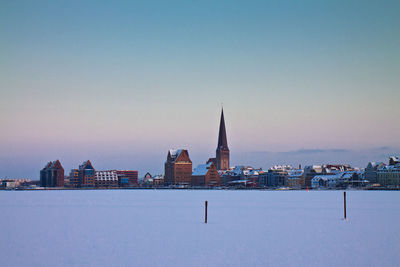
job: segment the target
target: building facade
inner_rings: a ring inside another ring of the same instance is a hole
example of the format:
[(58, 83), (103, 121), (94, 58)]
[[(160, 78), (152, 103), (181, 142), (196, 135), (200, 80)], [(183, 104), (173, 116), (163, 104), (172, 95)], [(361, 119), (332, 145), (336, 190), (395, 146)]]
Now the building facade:
[(72, 187), (78, 187), (79, 181), (79, 170), (77, 169), (71, 169), (69, 176), (69, 185)]
[(266, 184), (264, 184), (268, 187), (278, 187), (287, 186), (286, 182), (290, 171), (294, 169), (290, 166), (285, 165), (281, 166), (279, 165), (273, 166), (275, 167), (270, 168), (266, 174)]
[(381, 168), (385, 166), (385, 164), (381, 162), (369, 162), (364, 172), (364, 178), (367, 180), (372, 184), (377, 183), (377, 172), (378, 168)]
[(302, 186), (307, 187), (311, 187), (311, 180), (317, 175), (322, 174), (323, 170), (323, 167), (320, 165), (308, 165), (310, 166), (305, 166), (304, 171), (304, 182), (302, 185)]
[(79, 166), (78, 173), (78, 177), (76, 187), (94, 187), (95, 185), (95, 170), (90, 160), (86, 160), (88, 161), (83, 162), (83, 164)]
[(3, 189), (15, 189), (17, 186), (17, 184), (15, 180), (9, 179), (3, 179), (5, 180), (0, 180), (0, 187)]
[(304, 170), (300, 169), (296, 169), (289, 171), (287, 178), (286, 176), (286, 181), (285, 183), (287, 187), (293, 188), (300, 189), (304, 183)]
[(138, 171), (136, 170), (117, 170), (116, 173), (118, 176), (118, 182), (120, 186), (138, 186)]
[(381, 186), (389, 188), (400, 188), (400, 164), (399, 157), (397, 157), (393, 156), (389, 158), (389, 165), (385, 166), (382, 166), (378, 168), (376, 173), (377, 179), (377, 181)]
[(44, 168), (40, 171), (40, 186), (43, 187), (64, 187), (64, 169), (61, 164), (59, 160), (57, 160), (52, 162), (48, 162)]
[(107, 171), (95, 171), (95, 186), (98, 187), (117, 187), (118, 185), (118, 179), (117, 172), (113, 170), (109, 170)]
[(400, 188), (400, 164), (396, 164), (398, 165), (390, 165), (382, 167), (377, 170), (377, 181), (381, 186), (391, 188)]
[(164, 183), (167, 185), (190, 185), (191, 183), (192, 167), (192, 163), (189, 156), (188, 151), (184, 149), (172, 150), (172, 149), (168, 151), (167, 159), (165, 163), (165, 172)]
[(215, 163), (210, 162), (209, 163), (200, 165), (196, 167), (192, 174), (192, 180), (191, 182), (192, 186), (208, 186), (206, 187), (214, 186), (218, 186), (222, 184), (221, 178), (214, 164)]

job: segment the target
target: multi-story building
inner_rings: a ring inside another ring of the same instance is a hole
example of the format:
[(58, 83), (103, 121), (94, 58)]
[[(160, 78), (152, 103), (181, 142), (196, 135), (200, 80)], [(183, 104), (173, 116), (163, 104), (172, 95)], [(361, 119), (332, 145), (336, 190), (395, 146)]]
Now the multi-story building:
[(160, 174), (161, 175), (156, 175), (152, 177), (153, 181), (153, 186), (159, 186), (164, 184), (164, 176)]
[(396, 164), (398, 165), (392, 165), (384, 166), (378, 169), (377, 172), (377, 182), (382, 186), (390, 188), (399, 188), (400, 186), (400, 164)]
[(246, 170), (246, 167), (241, 165), (239, 166), (232, 167), (227, 170), (219, 170), (222, 180), (222, 183), (226, 185), (234, 181), (242, 180), (244, 176), (243, 172)]
[(117, 170), (116, 173), (118, 176), (118, 184), (121, 186), (138, 186), (138, 171), (136, 170)]
[(326, 174), (318, 175), (314, 176), (311, 182), (311, 188), (345, 188), (350, 187), (357, 188), (361, 187), (365, 185), (365, 181), (361, 179), (359, 171), (352, 170), (348, 171), (334, 171)]
[(345, 173), (341, 172), (337, 172), (339, 173), (332, 173), (328, 174), (316, 175), (312, 178), (311, 183), (311, 188), (330, 188), (337, 187), (339, 181), (343, 175)]
[(58, 160), (51, 162), (51, 161), (47, 163), (45, 167), (40, 171), (40, 186), (45, 187), (63, 187), (64, 185), (64, 169), (61, 164), (59, 160)]
[(389, 165), (393, 165), (392, 166), (399, 164), (397, 163), (400, 163), (400, 161), (399, 157), (395, 156), (391, 156), (389, 159)]
[(304, 183), (304, 170), (300, 169), (295, 169), (288, 172), (288, 176), (286, 177), (286, 181), (285, 183), (288, 187), (293, 188), (300, 189)]
[(377, 183), (377, 172), (378, 168), (381, 168), (386, 165), (382, 162), (369, 162), (364, 172), (364, 179), (369, 181), (371, 185), (372, 184)]
[(79, 170), (77, 169), (71, 169), (69, 176), (69, 185), (73, 187), (78, 187), (79, 183)]
[(118, 185), (118, 178), (117, 171), (112, 170), (108, 170), (106, 171), (95, 171), (95, 186), (98, 187), (117, 187)]
[(322, 174), (323, 170), (323, 167), (320, 165), (308, 165), (310, 166), (305, 166), (304, 171), (304, 184), (302, 184), (302, 186), (307, 187), (311, 187), (311, 181), (316, 175), (321, 174)]
[(183, 149), (173, 150), (172, 149), (168, 151), (167, 159), (165, 163), (165, 178), (164, 183), (167, 185), (191, 185), (192, 166), (192, 162), (189, 157), (188, 151)]
[(91, 160), (86, 160), (88, 161), (83, 162), (83, 164), (79, 166), (78, 173), (78, 184), (75, 186), (80, 187), (94, 187), (95, 185), (95, 170), (90, 161)]
[(285, 166), (287, 165), (282, 166), (278, 165), (269, 169), (267, 173), (266, 186), (269, 187), (275, 187), (286, 186), (285, 182), (286, 182), (289, 171), (293, 170), (294, 169), (290, 166)]
[(2, 179), (4, 180), (0, 180), (0, 187), (4, 189), (15, 189), (17, 186), (16, 181), (12, 179)]
[(248, 166), (243, 170), (242, 175), (242, 179), (246, 180), (247, 187), (259, 187), (259, 175), (265, 172), (260, 168), (261, 169), (254, 169), (253, 167), (249, 166)]
[(192, 174), (192, 180), (191, 182), (193, 186), (216, 186), (221, 185), (221, 178), (214, 164), (215, 163), (210, 162), (206, 164), (197, 165), (199, 166), (194, 169), (194, 170)]
[(400, 162), (398, 157), (390, 157), (389, 160), (389, 165), (385, 166), (382, 166), (377, 169), (377, 182), (382, 186), (390, 188), (400, 188)]

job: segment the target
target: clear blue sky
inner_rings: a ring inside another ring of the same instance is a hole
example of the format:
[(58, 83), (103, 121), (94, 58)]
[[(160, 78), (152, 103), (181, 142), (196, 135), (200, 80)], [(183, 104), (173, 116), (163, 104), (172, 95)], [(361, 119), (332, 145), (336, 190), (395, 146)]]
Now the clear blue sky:
[(221, 101), (224, 105), (232, 164), (248, 164), (265, 167), (277, 163), (317, 163), (346, 161), (363, 166), (370, 160), (384, 160), (388, 154), (400, 152), (400, 114), (400, 1), (90, 1), (3, 1), (0, 6), (0, 177), (38, 177), (38, 173), (48, 160), (60, 159), (67, 171), (89, 158), (97, 169), (138, 169), (141, 176), (147, 171), (161, 173), (168, 148), (187, 148), (196, 166), (215, 154)]

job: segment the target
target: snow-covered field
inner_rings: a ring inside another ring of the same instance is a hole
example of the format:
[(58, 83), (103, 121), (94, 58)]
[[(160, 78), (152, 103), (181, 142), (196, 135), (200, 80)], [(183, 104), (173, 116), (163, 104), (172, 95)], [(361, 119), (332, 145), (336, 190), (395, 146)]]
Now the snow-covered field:
[[(347, 191), (348, 219), (343, 221), (343, 191), (230, 191), (150, 190), (88, 190), (84, 191), (21, 191), (0, 191), (0, 266), (291, 266), (400, 266), (400, 192), (366, 191)], [(208, 200), (208, 224), (204, 224), (204, 200)]]

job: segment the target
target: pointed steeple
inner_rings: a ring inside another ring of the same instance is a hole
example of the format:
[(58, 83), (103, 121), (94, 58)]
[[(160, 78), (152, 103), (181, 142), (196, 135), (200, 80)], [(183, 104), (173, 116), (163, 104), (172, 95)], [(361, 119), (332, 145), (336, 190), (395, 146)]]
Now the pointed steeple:
[(223, 108), (222, 109), (220, 123), (219, 131), (218, 144), (217, 149), (224, 150), (229, 150), (227, 142), (226, 130), (225, 125), (224, 117)]
[(216, 166), (217, 170), (225, 170), (229, 168), (229, 156), (230, 152), (228, 146), (226, 132), (224, 117), (223, 108), (221, 114), (219, 133), (218, 140), (218, 145), (216, 151)]

